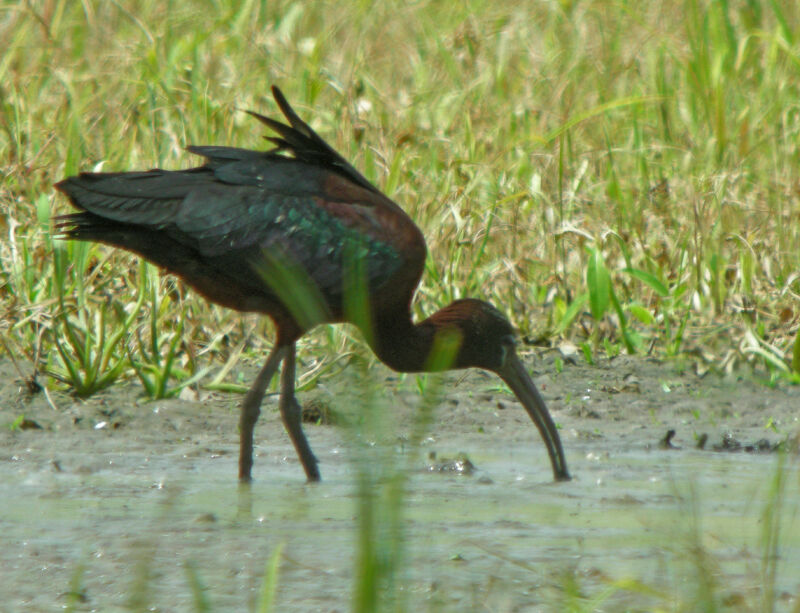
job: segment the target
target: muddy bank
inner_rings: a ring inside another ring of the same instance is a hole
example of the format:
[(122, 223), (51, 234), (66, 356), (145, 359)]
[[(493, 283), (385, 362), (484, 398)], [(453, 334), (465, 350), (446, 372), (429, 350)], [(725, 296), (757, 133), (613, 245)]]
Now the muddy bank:
[[(283, 545), (277, 604), (280, 611), (349, 611), (355, 543), (357, 460), (395, 456), (410, 473), (405, 513), (407, 562), (405, 595), (410, 607), (428, 610), (556, 611), (565, 585), (574, 579), (586, 595), (598, 594), (614, 581), (634, 578), (663, 590), (660, 595), (619, 590), (611, 597), (614, 607), (654, 607), (676, 597), (691, 600), (700, 543), (720, 585), (718, 592), (734, 610), (759, 599), (762, 516), (779, 459), (772, 446), (799, 432), (800, 388), (767, 388), (748, 381), (682, 373), (669, 364), (626, 356), (592, 366), (567, 364), (559, 374), (548, 357), (527, 361), (561, 431), (573, 482), (554, 485), (546, 453), (536, 430), (514, 398), (500, 390), (497, 379), (479, 372), (449, 375), (422, 448), (417, 454), (404, 446), (420, 401), (416, 379), (374, 369), (374, 403), (384, 417), (360, 431), (351, 426), (305, 426), (323, 473), (323, 484), (308, 486), (277, 416), (274, 395), (268, 398), (257, 432), (255, 481), (248, 495), (236, 486), (238, 395), (210, 394), (194, 400), (144, 401), (137, 383), (124, 383), (82, 402), (52, 391), (53, 409), (42, 394), (26, 395), (9, 362), (0, 361), (0, 422), (6, 427), (24, 414), (27, 428), (0, 429), (0, 566), (0, 591), (11, 610), (47, 611), (66, 605), (73, 583), (81, 595), (77, 610), (124, 610), (146, 570), (151, 601), (160, 611), (193, 609), (187, 566), (201, 579), (213, 610), (245, 610), (255, 602), (269, 555)], [(778, 607), (792, 608), (800, 588), (800, 536), (795, 526), (781, 535)], [(355, 376), (349, 381), (330, 381), (305, 396), (346, 416), (357, 415), (366, 392)], [(798, 461), (789, 453), (784, 507), (787, 520), (799, 510)], [(465, 458), (476, 467), (470, 476), (458, 470), (429, 470), (450, 459)], [(740, 442), (742, 449), (713, 450), (727, 439)]]

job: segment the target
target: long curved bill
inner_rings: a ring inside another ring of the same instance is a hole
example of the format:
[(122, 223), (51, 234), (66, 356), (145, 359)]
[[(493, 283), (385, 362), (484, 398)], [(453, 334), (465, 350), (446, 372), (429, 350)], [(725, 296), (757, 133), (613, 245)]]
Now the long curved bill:
[(555, 481), (564, 481), (572, 479), (568, 472), (561, 442), (555, 425), (544, 401), (526, 370), (522, 362), (515, 353), (511, 353), (506, 359), (505, 363), (496, 373), (504, 380), (515, 394), (526, 410), (538, 429), (546, 445), (552, 465)]

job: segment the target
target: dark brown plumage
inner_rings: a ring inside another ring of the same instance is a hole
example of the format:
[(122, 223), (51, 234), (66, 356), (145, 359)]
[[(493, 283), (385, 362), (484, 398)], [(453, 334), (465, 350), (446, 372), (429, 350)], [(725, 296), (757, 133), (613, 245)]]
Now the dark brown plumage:
[(277, 148), (264, 152), (217, 146), (188, 147), (189, 151), (207, 158), (203, 166), (189, 170), (112, 173), (85, 173), (65, 179), (56, 185), (81, 212), (56, 218), (56, 227), (62, 238), (100, 242), (132, 251), (179, 276), (207, 299), (232, 309), (264, 313), (273, 319), (277, 331), (276, 344), (245, 398), (241, 407), (239, 477), (243, 482), (251, 479), (254, 429), (265, 390), (282, 362), (279, 411), (310, 481), (319, 480), (317, 463), (302, 429), (300, 408), (295, 398), (295, 341), (312, 327), (321, 323), (351, 322), (361, 327), (375, 354), (393, 370), (416, 373), (430, 368), (430, 354), (439, 333), (454, 333), (460, 342), (451, 368), (477, 367), (496, 372), (513, 390), (533, 420), (546, 443), (556, 481), (569, 479), (560, 439), (541, 396), (516, 355), (513, 330), (506, 318), (490, 304), (470, 299), (456, 301), (416, 325), (411, 318), (411, 303), (423, 270), (427, 250), (421, 232), (405, 212), (370, 183), (296, 115), (277, 87), (272, 92), (289, 125), (249, 112), (279, 135), (270, 139)]

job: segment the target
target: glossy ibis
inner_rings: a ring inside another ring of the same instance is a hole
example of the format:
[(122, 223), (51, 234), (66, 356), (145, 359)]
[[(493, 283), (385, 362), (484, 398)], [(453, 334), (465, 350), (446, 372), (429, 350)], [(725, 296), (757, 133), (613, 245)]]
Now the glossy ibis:
[[(375, 354), (390, 368), (404, 372), (420, 372), (430, 368), (429, 357), (440, 332), (454, 335), (460, 340), (451, 368), (479, 367), (497, 373), (511, 388), (536, 425), (546, 445), (556, 481), (570, 479), (560, 439), (543, 400), (516, 353), (512, 325), (493, 305), (474, 299), (457, 300), (418, 324), (411, 320), (411, 303), (423, 270), (427, 250), (422, 232), (399, 206), (385, 196), (298, 117), (276, 86), (271, 91), (289, 125), (249, 111), (277, 135), (268, 138), (276, 147), (266, 152), (219, 146), (188, 146), (188, 150), (205, 158), (204, 166), (178, 171), (155, 169), (141, 172), (85, 173), (63, 180), (56, 185), (81, 212), (56, 218), (56, 228), (61, 238), (101, 242), (137, 253), (183, 279), (207, 299), (232, 309), (267, 314), (276, 326), (276, 343), (241, 405), (239, 480), (250, 481), (253, 458), (253, 434), (265, 390), (282, 362), (279, 406), (281, 417), (310, 482), (320, 479), (317, 463), (302, 429), (300, 407), (295, 397), (295, 343), (307, 330), (320, 323), (352, 322), (361, 327)], [(353, 317), (346, 303), (357, 279), (349, 270), (360, 269), (366, 316)]]

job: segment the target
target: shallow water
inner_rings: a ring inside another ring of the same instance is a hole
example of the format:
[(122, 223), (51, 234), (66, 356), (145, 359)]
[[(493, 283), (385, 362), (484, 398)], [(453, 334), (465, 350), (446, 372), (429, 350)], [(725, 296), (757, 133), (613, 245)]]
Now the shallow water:
[[(71, 581), (81, 572), (78, 610), (123, 611), (141, 586), (155, 610), (194, 610), (186, 567), (194, 568), (213, 610), (252, 610), (272, 551), (283, 544), (277, 595), (278, 611), (350, 611), (357, 531), (359, 455), (392, 473), (410, 459), (393, 436), (361, 448), (338, 427), (306, 426), (323, 471), (323, 483), (307, 485), (273, 410), (268, 409), (260, 426), (254, 485), (241, 489), (236, 483), (235, 398), (216, 399), (203, 404), (175, 401), (127, 406), (116, 424), (98, 428), (97, 407), (119, 406), (125, 396), (118, 392), (89, 403), (66, 406), (59, 415), (47, 406), (25, 412), (45, 429), (3, 433), (0, 489), (0, 592), (8, 610), (49, 611), (67, 605)], [(609, 596), (587, 610), (650, 609), (680, 602), (690, 611), (704, 572), (718, 586), (712, 590), (731, 611), (759, 603), (761, 585), (763, 517), (779, 462), (777, 454), (718, 453), (696, 450), (687, 431), (678, 431), (679, 450), (658, 449), (667, 418), (612, 419), (618, 397), (611, 397), (603, 420), (573, 417), (567, 402), (553, 402), (574, 481), (554, 484), (543, 447), (527, 417), (504, 396), (508, 409), (488, 409), (481, 378), (462, 388), (456, 408), (441, 408), (420, 453), (410, 462), (403, 518), (406, 558), (398, 588), (409, 609), (441, 611), (562, 611), (569, 584), (587, 598)], [(800, 591), (799, 471), (796, 458), (786, 460), (776, 609), (791, 610)], [(464, 451), (479, 470), (471, 476), (426, 471), (423, 457), (432, 450), (440, 457)], [(733, 424), (741, 440), (763, 435), (763, 428)], [(554, 379), (548, 386), (551, 397), (560, 394)], [(797, 399), (790, 393), (777, 399), (789, 405)], [(665, 411), (682, 405), (671, 401)]]

